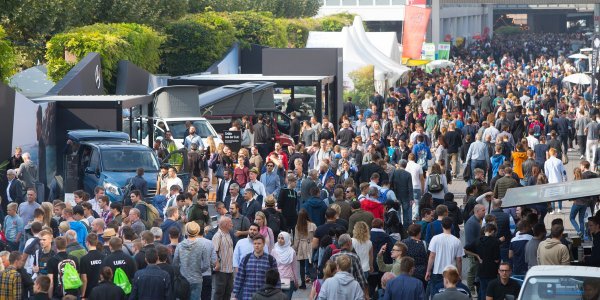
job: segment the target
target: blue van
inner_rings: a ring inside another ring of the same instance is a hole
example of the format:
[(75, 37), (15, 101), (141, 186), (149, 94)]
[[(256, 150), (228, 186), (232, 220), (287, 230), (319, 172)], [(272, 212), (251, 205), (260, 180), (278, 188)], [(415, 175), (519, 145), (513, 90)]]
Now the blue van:
[(125, 195), (128, 180), (136, 175), (136, 168), (144, 168), (144, 178), (148, 184), (148, 196), (154, 196), (156, 189), (156, 181), (160, 166), (160, 162), (152, 149), (143, 145), (131, 143), (129, 135), (122, 132), (98, 130), (73, 130), (67, 132), (67, 145), (64, 152), (64, 191), (68, 193), (81, 189), (93, 196), (95, 187), (100, 186), (104, 187), (107, 195), (111, 201), (122, 201)]

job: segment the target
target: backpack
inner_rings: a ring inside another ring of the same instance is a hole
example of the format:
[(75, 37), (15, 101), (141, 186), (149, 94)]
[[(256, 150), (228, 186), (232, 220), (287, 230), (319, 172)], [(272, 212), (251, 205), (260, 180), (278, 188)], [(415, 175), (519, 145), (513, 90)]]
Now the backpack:
[[(269, 269), (274, 268), (272, 269), (276, 269), (276, 263), (275, 259), (272, 255), (265, 253), (268, 257), (269, 265)], [(248, 254), (243, 258), (242, 263), (243, 268), (246, 269), (246, 266), (249, 260), (251, 255), (253, 255), (253, 252), (252, 252)]]
[(113, 283), (118, 286), (123, 290), (126, 295), (130, 295), (132, 287), (128, 277), (127, 275), (122, 268), (117, 268), (114, 275), (113, 279)]
[(533, 127), (534, 137), (539, 138), (541, 135), (541, 127), (539, 122), (535, 122), (537, 123), (534, 123)]
[(267, 213), (267, 222), (268, 226), (273, 232), (274, 238), (278, 237), (278, 236), (281, 231), (281, 217), (276, 213)]
[(76, 262), (72, 259), (68, 258), (59, 262), (58, 267), (58, 283), (64, 294), (66, 290), (70, 290), (77, 289), (82, 286), (82, 282), (76, 268)]
[(160, 218), (160, 214), (157, 209), (157, 208), (152, 205), (145, 202), (146, 201), (141, 201), (141, 202), (147, 209), (147, 213), (146, 214), (147, 220), (142, 220), (146, 227), (149, 228), (153, 227), (154, 221), (155, 220)]
[(418, 155), (417, 164), (419, 164), (422, 168), (426, 168), (427, 166), (427, 153), (425, 149), (423, 148), (417, 153)]
[(333, 255), (338, 253), (342, 250), (338, 248), (337, 247), (337, 246), (333, 243), (329, 245), (329, 247), (332, 251), (331, 257), (332, 255), (333, 257)]
[(325, 203), (325, 204), (329, 206), (329, 205), (333, 203), (333, 199), (332, 201), (331, 196), (329, 192), (329, 190), (328, 192), (325, 188), (320, 191), (325, 192), (326, 196), (326, 197), (322, 199)]
[(437, 192), (439, 192), (443, 190), (443, 186), (441, 176), (440, 174), (431, 174), (429, 178), (428, 189), (428, 191), (436, 193)]
[(174, 293), (176, 298), (181, 299), (189, 299), (191, 294), (191, 290), (189, 281), (182, 275), (179, 268), (174, 268), (174, 275), (173, 279)]
[(388, 193), (390, 189), (381, 189), (379, 194), (378, 201), (384, 205), (387, 200), (387, 193)]

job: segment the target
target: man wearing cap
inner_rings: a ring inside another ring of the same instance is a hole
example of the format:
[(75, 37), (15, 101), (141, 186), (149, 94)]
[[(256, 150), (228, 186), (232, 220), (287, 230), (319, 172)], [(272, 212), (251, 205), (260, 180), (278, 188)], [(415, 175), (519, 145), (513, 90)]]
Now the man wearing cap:
[(17, 174), (14, 169), (7, 170), (8, 185), (6, 189), (6, 196), (4, 197), (7, 201), (1, 201), (2, 211), (6, 212), (6, 207), (8, 203), (13, 202), (20, 204), (24, 199), (23, 191), (23, 187), (20, 181), (16, 179)]
[(259, 168), (252, 168), (249, 172), (249, 182), (246, 184), (245, 189), (252, 189), (256, 198), (261, 206), (262, 206), (262, 201), (267, 194), (265, 188), (265, 186), (258, 180), (257, 179), (260, 173), (258, 169)]
[(242, 214), (250, 220), (254, 220), (254, 219), (256, 212), (261, 211), (262, 207), (258, 202), (259, 201), (254, 199), (255, 192), (252, 188), (247, 188), (244, 192), (244, 199), (245, 201), (242, 206)]
[[(116, 232), (115, 229), (111, 228), (107, 228), (103, 233), (101, 237), (103, 238), (101, 239), (104, 246), (103, 251), (104, 254), (106, 255), (110, 254), (109, 243), (109, 242), (111, 238), (116, 236)], [(100, 237), (98, 234), (98, 239), (100, 242)]]

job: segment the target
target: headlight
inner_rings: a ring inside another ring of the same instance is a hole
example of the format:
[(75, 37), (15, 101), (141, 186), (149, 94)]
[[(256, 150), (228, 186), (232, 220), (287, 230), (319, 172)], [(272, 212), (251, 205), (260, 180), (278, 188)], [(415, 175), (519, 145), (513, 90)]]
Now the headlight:
[(103, 185), (103, 186), (106, 191), (111, 193), (115, 195), (120, 195), (120, 191), (118, 187), (115, 185), (111, 183), (105, 182)]

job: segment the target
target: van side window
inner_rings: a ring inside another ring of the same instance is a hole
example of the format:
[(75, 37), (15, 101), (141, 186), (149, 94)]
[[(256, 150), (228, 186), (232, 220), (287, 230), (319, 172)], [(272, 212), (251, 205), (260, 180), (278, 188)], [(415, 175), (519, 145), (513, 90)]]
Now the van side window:
[(89, 168), (90, 168), (95, 171), (98, 167), (99, 169), (99, 161), (100, 159), (98, 150), (94, 149), (93, 151), (92, 149), (92, 153), (90, 161)]

